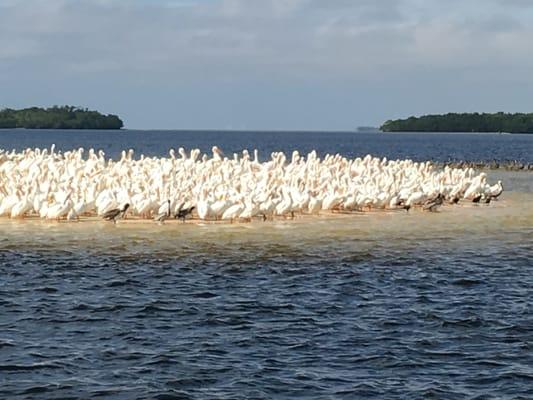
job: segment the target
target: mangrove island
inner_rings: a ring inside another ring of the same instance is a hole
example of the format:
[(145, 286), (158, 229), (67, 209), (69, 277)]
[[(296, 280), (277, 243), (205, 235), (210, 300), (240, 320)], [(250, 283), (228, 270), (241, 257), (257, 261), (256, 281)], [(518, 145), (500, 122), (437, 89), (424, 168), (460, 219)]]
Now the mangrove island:
[(34, 107), (17, 110), (7, 108), (0, 111), (0, 128), (4, 128), (13, 129), (17, 128), (36, 129), (121, 129), (123, 126), (123, 122), (117, 115), (105, 115), (96, 111), (70, 106), (55, 106), (48, 108), (44, 108)]
[(411, 117), (406, 119), (390, 120), (384, 123), (380, 128), (382, 132), (496, 132), (519, 133), (533, 133), (533, 113), (450, 113), (443, 115), (429, 115), (418, 117)]

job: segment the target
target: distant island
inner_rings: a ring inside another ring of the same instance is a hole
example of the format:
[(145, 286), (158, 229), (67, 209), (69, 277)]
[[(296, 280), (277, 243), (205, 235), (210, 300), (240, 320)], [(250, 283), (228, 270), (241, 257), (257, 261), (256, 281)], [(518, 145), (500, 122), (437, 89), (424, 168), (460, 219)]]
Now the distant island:
[(519, 133), (533, 133), (533, 113), (450, 113), (443, 115), (429, 115), (418, 117), (411, 117), (406, 119), (392, 120), (385, 122), (380, 129), (384, 132), (496, 132)]
[(366, 126), (360, 126), (357, 128), (357, 132), (362, 133), (370, 133), (379, 132), (380, 130), (380, 129), (376, 127)]
[(0, 110), (0, 128), (9, 128), (13, 129), (17, 128), (36, 129), (121, 129), (123, 126), (123, 122), (117, 115), (105, 115), (96, 111), (70, 106), (53, 106), (55, 107), (45, 108), (32, 107), (19, 110), (9, 109)]

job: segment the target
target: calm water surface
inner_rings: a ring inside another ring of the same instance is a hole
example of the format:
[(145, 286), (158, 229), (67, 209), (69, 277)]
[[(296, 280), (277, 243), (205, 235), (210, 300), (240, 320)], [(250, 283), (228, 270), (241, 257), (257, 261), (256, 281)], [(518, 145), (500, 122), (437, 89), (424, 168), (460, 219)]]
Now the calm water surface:
[[(488, 399), (530, 399), (533, 385), (533, 174), (494, 172), (489, 179), (502, 179), (508, 190), (499, 202), (486, 206), (445, 207), (440, 213), (372, 213), (247, 224), (221, 225), (109, 223), (100, 222), (56, 223), (0, 219), (0, 398), (191, 399), (305, 398)], [(125, 140), (118, 148), (133, 146), (148, 154), (147, 147)], [(292, 147), (293, 143), (272, 143), (272, 148)], [(335, 144), (322, 139), (322, 151)], [(156, 154), (171, 145), (157, 143)], [(501, 157), (516, 158), (508, 152)]]

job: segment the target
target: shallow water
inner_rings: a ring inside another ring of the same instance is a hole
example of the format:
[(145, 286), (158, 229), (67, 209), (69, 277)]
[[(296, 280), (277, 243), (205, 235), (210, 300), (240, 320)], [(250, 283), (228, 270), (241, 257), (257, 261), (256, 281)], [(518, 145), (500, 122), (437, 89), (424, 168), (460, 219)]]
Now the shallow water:
[(354, 214), (248, 224), (157, 224), (87, 222), (73, 223), (0, 220), (0, 397), (5, 398), (276, 398), (516, 398), (529, 398), (533, 381), (533, 317), (531, 312), (533, 289), (533, 173), (499, 173), (490, 175), (491, 180), (503, 178), (508, 190), (499, 201), (488, 206), (444, 207), (440, 213), (405, 212)]

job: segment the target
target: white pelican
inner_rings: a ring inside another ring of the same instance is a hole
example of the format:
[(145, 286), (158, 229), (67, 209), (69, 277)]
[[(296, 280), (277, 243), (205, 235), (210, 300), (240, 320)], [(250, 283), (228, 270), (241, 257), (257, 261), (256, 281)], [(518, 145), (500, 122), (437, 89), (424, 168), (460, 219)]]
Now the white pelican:
[(486, 173), (478, 173), (471, 168), (436, 168), (429, 162), (418, 163), (411, 160), (391, 160), (369, 156), (349, 159), (338, 154), (328, 154), (320, 159), (314, 150), (305, 156), (294, 150), (289, 158), (281, 152), (273, 152), (268, 160), (260, 162), (257, 149), (252, 154), (246, 150), (227, 158), (219, 147), (213, 145), (211, 157), (198, 149), (170, 151), (166, 157), (133, 157), (133, 150), (123, 151), (118, 161), (107, 159), (103, 151), (77, 149), (59, 153), (53, 145), (50, 149), (26, 149), (21, 152), (0, 150), (0, 215), (16, 218), (32, 217), (77, 219), (84, 216), (103, 215), (112, 210), (121, 210), (121, 204), (132, 204), (127, 212), (138, 218), (152, 218), (163, 213), (168, 214), (168, 200), (171, 214), (181, 219), (195, 211), (200, 219), (234, 219), (249, 220), (258, 215), (268, 218), (293, 216), (297, 214), (319, 214), (324, 211), (340, 210), (389, 209), (423, 207), (428, 201), (442, 195), (447, 203), (455, 204), (464, 200), (489, 202), (502, 194), (503, 186), (501, 182), (489, 185)]

